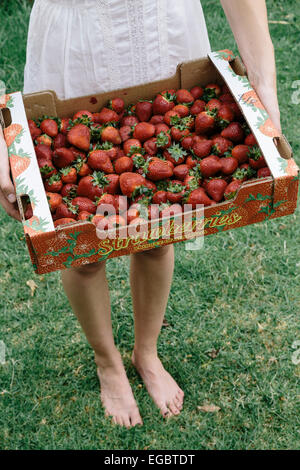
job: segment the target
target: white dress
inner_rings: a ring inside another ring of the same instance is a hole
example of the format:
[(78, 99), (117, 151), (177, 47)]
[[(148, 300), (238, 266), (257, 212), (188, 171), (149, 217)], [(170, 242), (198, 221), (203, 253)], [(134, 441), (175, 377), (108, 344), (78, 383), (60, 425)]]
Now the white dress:
[(30, 19), (27, 48), (27, 57), (24, 76), (24, 94), (53, 88), (61, 99), (103, 92), (135, 85), (168, 77), (174, 74), (177, 64), (183, 61), (205, 56), (210, 50), (210, 46), (203, 11), (199, 0), (41, 0), (35, 0)]

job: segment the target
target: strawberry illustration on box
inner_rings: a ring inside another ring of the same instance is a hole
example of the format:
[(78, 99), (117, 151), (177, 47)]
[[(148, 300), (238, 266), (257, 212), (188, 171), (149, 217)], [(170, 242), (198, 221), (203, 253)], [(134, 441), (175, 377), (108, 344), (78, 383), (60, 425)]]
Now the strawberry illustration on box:
[(242, 64), (228, 49), (195, 61), (181, 64), (174, 76), (168, 79), (122, 90), (61, 101), (50, 90), (22, 97), (20, 92), (5, 95), (0, 101), (1, 107), (10, 113), (11, 122), (4, 129), (11, 167), (28, 247), (35, 270), (40, 273), (62, 269), (220, 232), (293, 213), (296, 207), (298, 183), (298, 168), (292, 157), (290, 148), (284, 137), (279, 135), (262, 104), (243, 72)]

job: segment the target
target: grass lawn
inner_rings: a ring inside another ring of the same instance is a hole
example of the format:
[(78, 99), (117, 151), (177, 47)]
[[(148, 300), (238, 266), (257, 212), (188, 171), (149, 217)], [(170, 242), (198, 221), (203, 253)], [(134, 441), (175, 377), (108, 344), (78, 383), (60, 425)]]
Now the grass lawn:
[[(63, 293), (59, 273), (40, 276), (34, 274), (25, 245), (22, 227), (1, 212), (0, 237), (0, 338), (7, 346), (6, 363), (0, 366), (0, 449), (300, 449), (300, 397), (299, 386), (300, 366), (292, 363), (293, 343), (300, 338), (299, 325), (300, 235), (299, 214), (205, 238), (205, 248), (197, 252), (185, 251), (183, 243), (176, 246), (176, 266), (173, 285), (166, 315), (170, 326), (163, 328), (158, 349), (166, 367), (186, 392), (185, 405), (182, 415), (165, 422), (153, 404), (130, 362), (130, 353), (133, 343), (133, 322), (128, 280), (128, 257), (108, 261), (108, 276), (110, 285), (115, 338), (124, 359), (129, 378), (144, 421), (144, 427), (127, 430), (112, 425), (105, 417), (99, 401), (99, 387), (93, 362), (93, 355)], [(278, 68), (278, 83), (283, 129), (294, 150), (299, 165), (299, 107), (291, 102), (293, 80), (300, 80), (299, 53), (300, 5), (290, 1), (268, 0), (271, 35), (275, 45)], [(10, 92), (21, 88), (25, 53), (26, 31), (30, 9), (28, 1), (0, 2), (0, 78), (6, 82)], [(213, 0), (203, 0), (213, 50), (236, 47), (219, 3)], [(205, 413), (198, 408), (207, 403), (221, 407), (217, 413)], [(26, 281), (33, 279), (38, 287), (32, 297)]]

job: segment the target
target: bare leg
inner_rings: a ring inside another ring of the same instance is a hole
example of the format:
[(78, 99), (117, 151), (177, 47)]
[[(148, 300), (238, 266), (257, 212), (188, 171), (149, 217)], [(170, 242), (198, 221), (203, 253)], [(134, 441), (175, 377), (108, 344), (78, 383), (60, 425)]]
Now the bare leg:
[(63, 285), (73, 310), (78, 319), (89, 342), (95, 353), (95, 361), (98, 367), (97, 371), (101, 386), (101, 398), (106, 414), (113, 417), (113, 422), (128, 427), (143, 423), (142, 422), (122, 361), (120, 354), (115, 345), (113, 336), (110, 313), (110, 303), (108, 286), (105, 271), (105, 263), (94, 263), (82, 267), (72, 268), (62, 272)]
[(157, 355), (157, 341), (161, 328), (171, 286), (174, 263), (174, 253), (173, 246), (166, 246), (140, 253), (132, 254), (131, 259), (131, 286), (135, 320), (135, 344), (132, 356), (132, 361), (141, 376), (150, 395), (159, 408), (164, 416), (175, 415), (179, 414), (182, 407), (184, 394), (170, 374), (166, 371)]

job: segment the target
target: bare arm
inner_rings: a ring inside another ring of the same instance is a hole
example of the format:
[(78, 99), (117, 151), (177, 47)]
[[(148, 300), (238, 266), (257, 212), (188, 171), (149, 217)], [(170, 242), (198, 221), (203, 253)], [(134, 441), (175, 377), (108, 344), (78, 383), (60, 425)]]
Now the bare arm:
[(2, 129), (0, 125), (0, 204), (10, 216), (20, 220), (20, 216), (15, 204), (14, 203), (16, 200), (14, 187), (12, 182), (10, 178), (10, 174), (9, 163), (6, 144), (4, 139)]
[(273, 44), (269, 33), (266, 4), (265, 0), (220, 0), (233, 33), (243, 61), (246, 67), (250, 83), (255, 89), (268, 112), (276, 128), (281, 131), (280, 120), (280, 115), (277, 98), (276, 77), (276, 69)]

